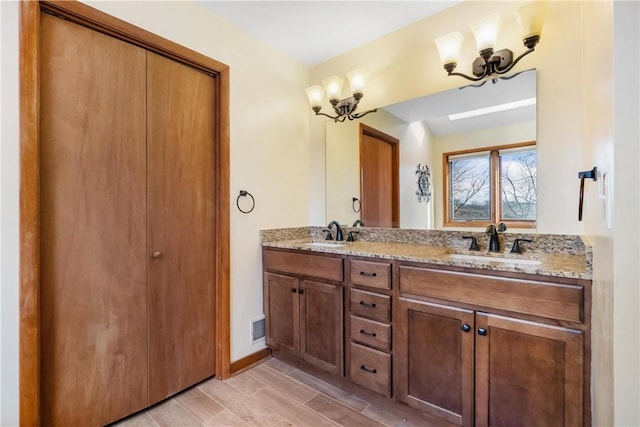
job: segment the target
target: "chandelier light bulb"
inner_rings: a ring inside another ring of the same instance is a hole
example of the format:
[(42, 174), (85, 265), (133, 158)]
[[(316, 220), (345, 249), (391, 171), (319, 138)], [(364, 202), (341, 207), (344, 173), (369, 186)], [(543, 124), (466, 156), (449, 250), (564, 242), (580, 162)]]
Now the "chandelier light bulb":
[(333, 76), (327, 78), (323, 80), (323, 83), (327, 96), (329, 100), (339, 100), (341, 96), (344, 83), (344, 79), (337, 76)]
[(351, 90), (354, 95), (358, 94), (363, 95), (365, 92), (366, 85), (369, 75), (367, 71), (363, 69), (356, 69), (346, 74), (350, 83)]
[(324, 90), (322, 86), (318, 85), (314, 85), (307, 88), (305, 90), (312, 108), (317, 107), (321, 107), (324, 99)]
[(452, 64), (457, 64), (462, 44), (464, 39), (461, 33), (456, 31), (451, 33), (446, 34), (435, 39), (436, 44), (439, 52), (441, 61), (443, 65)]
[(477, 21), (470, 25), (475, 37), (478, 51), (481, 52), (488, 49), (495, 49), (498, 34), (501, 24), (501, 19), (499, 14), (492, 14)]
[(542, 1), (535, 1), (520, 8), (515, 11), (516, 19), (520, 27), (523, 40), (536, 36), (540, 36), (542, 31), (543, 19), (546, 7), (546, 3)]

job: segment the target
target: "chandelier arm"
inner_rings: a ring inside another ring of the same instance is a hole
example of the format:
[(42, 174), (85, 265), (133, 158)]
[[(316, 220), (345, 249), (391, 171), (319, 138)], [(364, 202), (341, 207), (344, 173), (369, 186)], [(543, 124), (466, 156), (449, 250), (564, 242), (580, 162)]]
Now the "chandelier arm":
[(319, 115), (321, 115), (332, 119), (334, 120), (336, 120), (340, 117), (338, 116), (332, 116), (328, 114), (321, 112), (317, 112), (314, 114)]
[(478, 78), (468, 76), (462, 73), (455, 72), (451, 72), (447, 74), (450, 76), (458, 76), (462, 77), (471, 81), (478, 81), (484, 78), (487, 74), (485, 68), (485, 72), (482, 76), (476, 77)]
[(360, 118), (370, 113), (377, 112), (377, 109), (373, 109), (362, 113), (353, 114), (349, 116), (350, 121), (351, 120)]
[(356, 99), (352, 106), (347, 114), (348, 115), (349, 115), (353, 114), (355, 110), (356, 110), (359, 103), (359, 99)]
[(503, 70), (498, 70), (497, 67), (494, 71), (498, 74), (502, 74), (506, 73), (512, 69), (522, 58), (535, 50), (535, 48), (530, 48), (519, 56), (507, 67)]

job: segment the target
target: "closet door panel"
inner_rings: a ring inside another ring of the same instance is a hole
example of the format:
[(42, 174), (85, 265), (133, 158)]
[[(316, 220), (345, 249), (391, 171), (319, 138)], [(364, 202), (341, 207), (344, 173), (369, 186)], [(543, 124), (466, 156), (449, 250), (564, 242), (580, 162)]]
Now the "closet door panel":
[(214, 374), (214, 220), (214, 193), (216, 185), (214, 180), (215, 100), (215, 78), (191, 68), (148, 51), (147, 89), (148, 181), (149, 301), (150, 403), (154, 403)]
[(41, 24), (41, 110), (40, 137), (41, 269), (42, 419), (45, 425), (103, 425), (146, 407), (148, 387), (147, 361), (146, 208), (145, 51), (131, 45), (53, 16), (43, 14)]

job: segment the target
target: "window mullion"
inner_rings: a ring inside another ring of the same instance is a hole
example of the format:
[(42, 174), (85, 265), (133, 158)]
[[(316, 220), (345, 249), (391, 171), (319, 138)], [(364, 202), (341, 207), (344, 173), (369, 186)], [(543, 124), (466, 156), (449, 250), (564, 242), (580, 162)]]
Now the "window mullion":
[(501, 201), (500, 192), (501, 191), (500, 184), (500, 156), (498, 150), (493, 150), (490, 152), (491, 174), (491, 213), (492, 223), (497, 224), (501, 217), (501, 206), (500, 199)]

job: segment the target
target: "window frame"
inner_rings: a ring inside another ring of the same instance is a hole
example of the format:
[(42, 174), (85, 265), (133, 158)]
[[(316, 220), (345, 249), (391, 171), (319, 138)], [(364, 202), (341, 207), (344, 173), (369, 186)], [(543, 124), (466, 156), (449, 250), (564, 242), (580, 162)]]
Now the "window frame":
[[(536, 228), (537, 218), (536, 214), (536, 220), (507, 220), (501, 219), (502, 215), (501, 182), (501, 173), (500, 152), (517, 148), (536, 147), (536, 141), (528, 141), (518, 143), (476, 148), (443, 153), (443, 200), (444, 204), (443, 213), (443, 227), (485, 227), (490, 223), (497, 224), (501, 221), (511, 228)], [(490, 162), (490, 220), (452, 220), (451, 213), (450, 194), (451, 196), (449, 157), (470, 154), (488, 152)]]

